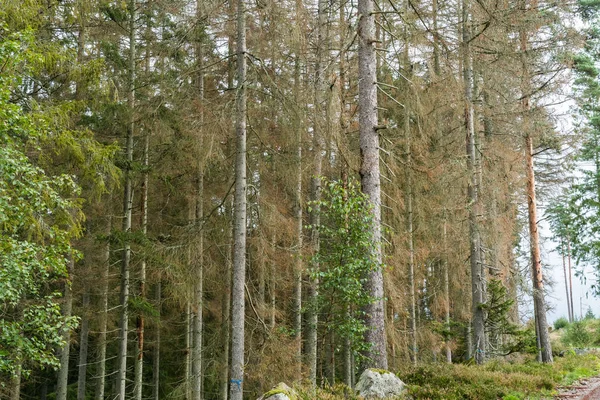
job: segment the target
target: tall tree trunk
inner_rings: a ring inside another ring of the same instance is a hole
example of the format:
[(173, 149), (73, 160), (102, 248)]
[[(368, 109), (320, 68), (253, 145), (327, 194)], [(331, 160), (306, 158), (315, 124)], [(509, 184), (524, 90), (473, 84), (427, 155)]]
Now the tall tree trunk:
[(539, 235), (537, 225), (537, 213), (535, 189), (535, 180), (533, 160), (533, 145), (531, 135), (526, 132), (526, 147), (525, 147), (527, 167), (527, 182), (528, 208), (532, 270), (534, 305), (534, 310), (536, 322), (538, 339), (541, 353), (541, 360), (545, 363), (553, 363), (551, 344), (550, 341), (546, 316), (546, 310), (542, 269), (541, 262), (541, 257), (539, 245)]
[(365, 334), (365, 341), (371, 347), (365, 353), (366, 358), (365, 367), (387, 369), (387, 342), (385, 328), (381, 232), (381, 197), (379, 155), (379, 146), (377, 100), (375, 37), (374, 6), (373, 0), (358, 0), (358, 16), (359, 24), (358, 28), (359, 46), (358, 52), (359, 72), (359, 118), (361, 165), (360, 170), (362, 191), (367, 196), (372, 207), (373, 219), (371, 228), (372, 234), (372, 246), (373, 256), (377, 264), (377, 268), (368, 274), (365, 289), (374, 300), (371, 304), (365, 307), (365, 322), (368, 329)]
[[(339, 44), (339, 71), (340, 101), (340, 121), (341, 137), (345, 137), (348, 132), (348, 113), (346, 109), (346, 87), (347, 81), (346, 74), (347, 70), (345, 42), (347, 33), (347, 25), (344, 1), (340, 1), (339, 8), (339, 35), (340, 39)], [(349, 387), (353, 387), (353, 352), (351, 338), (345, 338), (343, 345), (343, 374), (344, 384)], [(344, 187), (348, 188), (348, 165), (346, 160), (342, 160), (342, 164), (341, 177)], [(350, 316), (350, 307), (347, 307), (345, 311), (347, 316)], [(346, 197), (343, 201), (347, 201)]]
[[(303, 215), (302, 192), (303, 188), (302, 153), (303, 127), (300, 123), (297, 128), (296, 147), (296, 184), (295, 199), (296, 237), (295, 268), (294, 314), (294, 326), (295, 338), (297, 342), (296, 354), (298, 369), (298, 376), (300, 376), (302, 368), (302, 297), (303, 279), (304, 271), (302, 259), (302, 253), (304, 244), (303, 229)], [(295, 98), (298, 99), (300, 92), (300, 66), (299, 55), (295, 55), (294, 84)], [(298, 15), (298, 2), (296, 2), (297, 13)]]
[(472, 59), (470, 49), (470, 5), (468, 0), (463, 0), (462, 7), (462, 37), (463, 55), (462, 59), (465, 96), (466, 146), (468, 161), (468, 167), (470, 180), (468, 190), (469, 224), (470, 248), (471, 288), (472, 296), (472, 317), (474, 357), (477, 364), (482, 364), (485, 359), (486, 342), (485, 333), (485, 318), (482, 306), (485, 302), (485, 276), (481, 258), (481, 241), (478, 217), (480, 213), (479, 186), (479, 179), (477, 173), (476, 134), (474, 116), (473, 93), (473, 80)]
[[(63, 333), (63, 340), (65, 344), (60, 350), (60, 366), (57, 379), (57, 392), (56, 396), (57, 400), (67, 400), (67, 395), (68, 375), (69, 369), (70, 347), (70, 329), (65, 326)], [(71, 283), (73, 278), (74, 266), (74, 256), (70, 255), (68, 263), (68, 275), (65, 282), (62, 313), (67, 318), (71, 317), (72, 313), (72, 292)]]
[[(133, 153), (135, 126), (135, 111), (136, 47), (136, 0), (129, 0), (128, 5), (129, 18), (128, 22), (129, 44), (128, 77), (128, 91), (127, 104), (129, 115), (125, 152), (127, 164), (125, 170), (124, 196), (123, 203), (123, 219), (122, 230), (126, 235), (131, 233), (132, 221), (133, 195), (132, 175)], [(118, 400), (125, 400), (126, 396), (127, 354), (129, 311), (130, 273), (131, 246), (130, 240), (126, 238), (122, 255), (120, 293), (120, 303), (121, 307), (119, 349), (118, 370), (117, 380), (118, 384)]]
[[(404, 125), (405, 141), (406, 163), (406, 183), (407, 187), (406, 200), (406, 226), (408, 239), (409, 261), (408, 267), (409, 281), (410, 304), (409, 304), (411, 324), (410, 331), (410, 357), (413, 364), (417, 363), (418, 358), (416, 312), (415, 277), (415, 262), (413, 216), (413, 194), (412, 171), (411, 135), (410, 128), (410, 108), (407, 100), (404, 105)], [(408, 27), (406, 23), (404, 29), (405, 42), (403, 60), (406, 73), (411, 69), (409, 54)], [(405, 1), (405, 12), (407, 16), (410, 10), (408, 1)], [(411, 83), (407, 81), (407, 88)]]
[[(234, 233), (233, 230), (233, 223), (228, 228), (228, 235), (225, 265), (225, 287), (222, 294), (221, 323), (221, 329), (223, 348), (221, 355), (221, 385), (220, 396), (221, 400), (227, 400), (228, 396), (228, 386), (230, 346), (230, 326), (231, 304), (232, 261), (232, 246)], [(231, 215), (231, 207), (226, 206), (226, 215), (229, 219)]]
[(156, 287), (156, 302), (157, 318), (157, 322), (155, 330), (155, 336), (153, 352), (153, 389), (152, 400), (159, 400), (160, 396), (160, 356), (161, 334), (161, 319), (162, 297), (162, 284), (160, 280), (159, 280)]
[(81, 319), (80, 330), (79, 362), (78, 369), (78, 389), (77, 400), (85, 400), (86, 394), (87, 363), (88, 353), (89, 320), (89, 313), (88, 315), (90, 299), (89, 288), (85, 285), (83, 297), (83, 311)]
[[(99, 317), (99, 334), (98, 341), (99, 345), (97, 366), (96, 374), (97, 378), (95, 394), (95, 400), (104, 400), (105, 382), (107, 338), (108, 296), (108, 284), (110, 265), (110, 241), (106, 239), (104, 259), (103, 261), (104, 265), (102, 272), (102, 288), (100, 296), (101, 310)], [(112, 227), (112, 216), (109, 215), (107, 222), (107, 228), (106, 233), (107, 237), (111, 235)]]
[(196, 80), (199, 111), (198, 125), (198, 160), (196, 176), (197, 184), (195, 202), (195, 224), (198, 236), (197, 253), (193, 264), (195, 273), (194, 282), (193, 331), (192, 374), (193, 378), (192, 390), (193, 400), (202, 400), (202, 384), (203, 380), (202, 365), (203, 331), (203, 278), (204, 267), (203, 263), (204, 243), (203, 219), (204, 215), (204, 153), (204, 105), (204, 51), (202, 39), (204, 34), (202, 1), (196, 1), (196, 21), (199, 31), (196, 37), (196, 57), (197, 73)]
[[(136, 319), (137, 342), (136, 351), (136, 357), (134, 379), (134, 399), (138, 400), (142, 400), (143, 384), (143, 369), (144, 347), (145, 322), (143, 314), (140, 313)], [(149, 162), (149, 134), (147, 131), (144, 135), (143, 166), (144, 170), (142, 181), (140, 205), (140, 209), (141, 227), (143, 235), (147, 236), (148, 214), (148, 190), (149, 176), (148, 172)], [(146, 297), (146, 259), (142, 258), (140, 266), (139, 285), (139, 296), (144, 301)]]
[(246, 246), (247, 228), (246, 216), (247, 210), (246, 192), (247, 188), (246, 159), (246, 81), (247, 62), (246, 57), (246, 14), (244, 0), (238, 0), (237, 7), (237, 79), (236, 108), (236, 151), (235, 176), (234, 234), (233, 271), (232, 304), (232, 349), (230, 372), (230, 400), (243, 400), (244, 357), (245, 287)]
[[(324, 114), (323, 83), (325, 68), (323, 57), (325, 44), (326, 14), (325, 8), (326, 0), (318, 0), (317, 42), (314, 86), (315, 109), (312, 146), (314, 154), (313, 175), (311, 182), (311, 201), (317, 203), (321, 197), (321, 180), (324, 145)], [(309, 308), (307, 313), (306, 332), (306, 357), (309, 374), (308, 378), (312, 386), (316, 385), (318, 353), (318, 345), (317, 341), (318, 323), (317, 303), (319, 280), (311, 277), (309, 282), (308, 295)], [(311, 227), (311, 248), (314, 253), (319, 252), (319, 236), (318, 227), (320, 223), (320, 209), (316, 204), (311, 210), (309, 218)], [(318, 265), (313, 265), (312, 269), (318, 269)]]
[[(530, 106), (531, 79), (527, 54), (528, 50), (528, 35), (524, 28), (520, 28), (519, 33), (523, 72), (521, 85), (522, 97), (521, 101), (523, 124), (523, 131), (525, 135), (525, 149), (528, 207), (528, 213), (532, 270), (534, 309), (537, 331), (537, 338), (542, 362), (547, 363), (553, 362), (547, 321), (543, 279), (537, 222), (537, 213), (535, 179), (533, 151), (532, 125), (530, 121), (531, 104)], [(522, 0), (521, 4), (523, 12), (528, 12), (527, 0)]]

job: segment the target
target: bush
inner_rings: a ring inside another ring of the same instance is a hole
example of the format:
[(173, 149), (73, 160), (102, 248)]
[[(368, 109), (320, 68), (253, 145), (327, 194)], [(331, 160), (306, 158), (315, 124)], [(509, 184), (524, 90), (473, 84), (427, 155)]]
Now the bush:
[(554, 328), (557, 330), (567, 327), (569, 324), (568, 320), (564, 317), (559, 317), (554, 323)]
[(586, 327), (586, 323), (583, 321), (575, 321), (566, 328), (566, 332), (563, 334), (562, 339), (563, 343), (570, 346), (582, 348), (590, 346), (592, 343), (592, 335), (588, 331)]

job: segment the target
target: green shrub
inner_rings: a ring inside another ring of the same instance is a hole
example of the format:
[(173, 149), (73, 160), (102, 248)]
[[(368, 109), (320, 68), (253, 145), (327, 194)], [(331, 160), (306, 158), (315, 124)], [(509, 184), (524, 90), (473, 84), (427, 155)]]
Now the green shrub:
[(569, 324), (568, 320), (564, 317), (559, 317), (554, 323), (554, 328), (557, 330), (567, 327)]
[(570, 346), (583, 348), (591, 345), (593, 340), (592, 336), (587, 329), (584, 321), (575, 321), (566, 328), (566, 332), (563, 334), (562, 339), (563, 343)]

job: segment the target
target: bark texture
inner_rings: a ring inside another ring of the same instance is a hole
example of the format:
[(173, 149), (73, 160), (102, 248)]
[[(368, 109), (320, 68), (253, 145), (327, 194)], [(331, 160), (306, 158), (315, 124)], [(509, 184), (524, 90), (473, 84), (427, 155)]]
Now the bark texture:
[(246, 193), (247, 189), (246, 152), (246, 75), (247, 68), (246, 59), (246, 29), (245, 18), (246, 14), (244, 0), (238, 0), (237, 7), (237, 82), (236, 105), (236, 150), (235, 173), (234, 222), (233, 280), (232, 291), (232, 328), (231, 357), (229, 391), (231, 400), (242, 400), (243, 396), (244, 362), (245, 282), (246, 249), (247, 229), (246, 221), (247, 210)]
[(382, 262), (381, 227), (381, 193), (380, 178), (376, 72), (375, 33), (374, 4), (373, 0), (358, 0), (358, 14), (359, 22), (358, 31), (359, 47), (358, 52), (359, 72), (359, 118), (361, 165), (360, 170), (362, 191), (367, 195), (372, 206), (373, 218), (372, 228), (373, 254), (378, 266), (375, 270), (369, 273), (365, 287), (370, 296), (376, 300), (365, 308), (365, 322), (369, 328), (365, 335), (365, 340), (371, 347), (366, 353), (366, 367), (387, 369), (387, 344), (385, 328), (384, 309), (383, 273), (381, 268)]
[(477, 364), (482, 364), (485, 359), (486, 342), (485, 329), (485, 316), (482, 306), (485, 302), (485, 276), (481, 258), (481, 241), (478, 215), (480, 215), (479, 184), (477, 162), (476, 136), (473, 97), (473, 79), (472, 58), (469, 44), (471, 39), (470, 28), (470, 9), (468, 0), (464, 0), (462, 6), (462, 18), (463, 73), (465, 96), (466, 153), (467, 151), (468, 169), (470, 178), (468, 191), (470, 253), (471, 290), (472, 298), (472, 343), (475, 360)]

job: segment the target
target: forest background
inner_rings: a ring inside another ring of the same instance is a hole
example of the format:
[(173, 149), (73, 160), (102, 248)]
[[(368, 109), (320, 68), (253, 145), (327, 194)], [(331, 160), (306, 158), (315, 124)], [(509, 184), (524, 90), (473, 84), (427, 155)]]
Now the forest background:
[(547, 219), (560, 252), (571, 264), (596, 266), (600, 250), (597, 225), (600, 189), (596, 2), (557, 1), (342, 1), (28, 0), (4, 0), (0, 6), (0, 280), (0, 396), (14, 399), (52, 395), (58, 398), (236, 398), (256, 396), (278, 381), (352, 385), (365, 365), (394, 370), (404, 363), (485, 361), (514, 352), (534, 352), (545, 363), (553, 362), (546, 320), (547, 309), (537, 226), (536, 193), (548, 206)]

